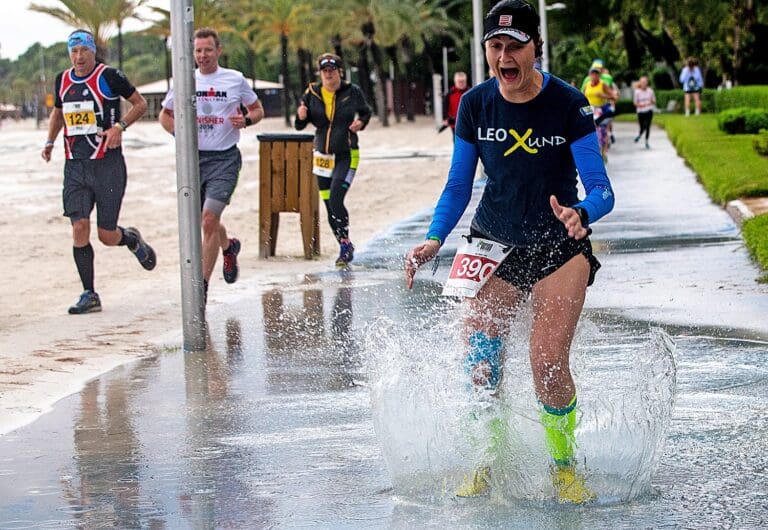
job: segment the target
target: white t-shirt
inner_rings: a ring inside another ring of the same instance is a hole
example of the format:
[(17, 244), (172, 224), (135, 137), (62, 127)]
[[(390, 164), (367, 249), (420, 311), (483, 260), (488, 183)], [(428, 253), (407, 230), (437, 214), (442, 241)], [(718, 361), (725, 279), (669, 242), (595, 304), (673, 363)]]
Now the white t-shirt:
[(647, 86), (645, 89), (636, 88), (634, 94), (634, 103), (636, 107), (636, 111), (637, 113), (652, 111), (654, 106), (655, 97), (653, 89)]
[[(241, 103), (246, 106), (252, 105), (258, 99), (241, 72), (219, 66), (214, 73), (206, 75), (200, 73), (199, 69), (195, 69), (198, 131), (198, 150), (215, 151), (224, 151), (237, 144), (240, 138), (240, 131), (234, 128), (228, 118), (240, 112), (239, 108)], [(170, 89), (161, 105), (168, 110), (173, 110), (173, 89)]]

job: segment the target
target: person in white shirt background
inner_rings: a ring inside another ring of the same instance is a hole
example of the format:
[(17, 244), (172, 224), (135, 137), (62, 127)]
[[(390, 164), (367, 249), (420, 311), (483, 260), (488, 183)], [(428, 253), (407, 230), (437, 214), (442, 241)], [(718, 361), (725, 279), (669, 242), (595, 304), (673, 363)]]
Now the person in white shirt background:
[[(196, 90), (203, 240), (202, 254), (204, 285), (207, 300), (208, 287), (220, 247), (224, 258), (223, 275), (227, 284), (237, 281), (239, 270), (236, 258), (242, 245), (237, 238), (229, 238), (221, 219), (223, 211), (230, 201), (237, 184), (242, 161), (237, 144), (240, 138), (240, 130), (261, 120), (264, 116), (263, 106), (241, 72), (221, 67), (219, 63), (222, 47), (218, 34), (210, 28), (202, 28), (195, 32), (194, 47), (195, 59), (198, 67), (195, 72)], [(167, 93), (159, 119), (164, 129), (170, 133), (174, 134), (173, 89)], [(247, 114), (242, 114), (241, 105), (247, 109)]]
[(633, 142), (638, 142), (645, 133), (645, 148), (650, 149), (649, 140), (650, 128), (656, 101), (654, 90), (649, 85), (649, 81), (647, 76), (642, 76), (638, 81), (634, 91), (633, 102), (635, 106), (637, 114), (640, 130)]

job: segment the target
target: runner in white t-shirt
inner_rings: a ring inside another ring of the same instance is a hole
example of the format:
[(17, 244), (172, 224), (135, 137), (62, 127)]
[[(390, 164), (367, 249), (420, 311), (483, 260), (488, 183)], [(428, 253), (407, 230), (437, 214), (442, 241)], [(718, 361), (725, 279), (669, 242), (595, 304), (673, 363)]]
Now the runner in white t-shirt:
[(656, 103), (655, 94), (653, 90), (649, 85), (649, 81), (647, 76), (642, 76), (639, 80), (635, 89), (633, 99), (637, 114), (639, 126), (639, 132), (633, 141), (637, 143), (645, 133), (645, 148), (649, 150), (649, 137), (654, 108)]
[[(213, 29), (203, 28), (196, 31), (194, 43), (195, 57), (198, 67), (196, 71), (196, 91), (202, 215), (203, 245), (203, 273), (206, 296), (209, 282), (218, 254), (218, 248), (222, 249), (224, 258), (223, 273), (226, 283), (234, 283), (238, 276), (237, 256), (241, 247), (240, 240), (228, 237), (221, 216), (235, 189), (242, 164), (241, 156), (237, 144), (240, 138), (240, 129), (259, 121), (264, 117), (264, 111), (256, 95), (240, 71), (219, 67), (218, 61), (222, 48), (218, 35)], [(173, 109), (173, 90), (168, 90), (159, 119), (164, 129), (173, 135), (175, 127)], [(240, 109), (244, 106), (248, 110), (247, 115), (243, 115)]]

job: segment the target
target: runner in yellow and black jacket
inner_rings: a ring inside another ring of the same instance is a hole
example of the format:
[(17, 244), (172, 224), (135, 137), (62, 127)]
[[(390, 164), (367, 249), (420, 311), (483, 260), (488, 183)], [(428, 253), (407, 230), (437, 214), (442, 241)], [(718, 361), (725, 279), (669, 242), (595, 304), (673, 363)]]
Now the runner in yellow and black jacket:
[(295, 123), (296, 130), (303, 130), (310, 122), (316, 129), (314, 141), (313, 172), (317, 178), (320, 195), (326, 207), (329, 223), (340, 246), (340, 254), (336, 262), (336, 266), (345, 266), (353, 260), (354, 247), (349, 238), (349, 215), (344, 203), (346, 193), (352, 183), (359, 163), (358, 132), (365, 128), (371, 116), (371, 109), (359, 87), (342, 80), (343, 61), (337, 55), (325, 53), (318, 58), (321, 82), (310, 84), (300, 100)]

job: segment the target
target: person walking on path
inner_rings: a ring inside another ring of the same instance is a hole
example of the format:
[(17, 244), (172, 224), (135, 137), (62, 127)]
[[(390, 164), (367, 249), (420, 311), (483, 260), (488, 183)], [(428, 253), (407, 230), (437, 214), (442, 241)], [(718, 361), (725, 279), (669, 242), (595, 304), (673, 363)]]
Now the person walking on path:
[[(202, 215), (202, 262), (205, 298), (220, 248), (223, 254), (223, 276), (226, 283), (237, 282), (239, 271), (237, 257), (241, 249), (241, 242), (236, 238), (229, 238), (225, 227), (221, 220), (224, 209), (230, 202), (237, 185), (242, 164), (241, 154), (237, 146), (240, 138), (240, 130), (261, 120), (265, 114), (257, 96), (241, 72), (221, 67), (218, 62), (223, 50), (217, 31), (202, 27), (195, 32), (194, 43), (197, 110), (200, 186)], [(164, 99), (159, 119), (163, 128), (173, 135), (175, 129), (173, 92), (171, 88)], [(241, 104), (248, 110), (246, 115), (241, 110)]]
[[(122, 72), (97, 61), (95, 39), (90, 32), (78, 29), (69, 35), (67, 45), (72, 67), (58, 74), (54, 85), (55, 103), (49, 119), (47, 140), (41, 154), (46, 163), (50, 161), (56, 138), (63, 127), (65, 157), (63, 189), (64, 216), (69, 217), (72, 225), (73, 257), (84, 290), (75, 304), (68, 309), (69, 314), (81, 314), (101, 311), (102, 306), (94, 285), (94, 251), (90, 241), (90, 214), (96, 206), (98, 239), (106, 246), (127, 246), (145, 270), (152, 270), (156, 264), (156, 253), (143, 239), (138, 229), (132, 227), (124, 228), (117, 224), (127, 181), (127, 172), (121, 146), (123, 133), (147, 111), (147, 103)], [(133, 105), (125, 116), (121, 115), (121, 97)]]
[[(405, 264), (406, 286), (411, 289), (417, 268), (433, 259), (469, 204), (477, 160), (481, 160), (489, 177), (473, 218), (466, 247), (456, 252), (470, 264), (463, 270), (455, 265), (449, 279), (469, 279), (476, 292), (464, 298), (467, 355), (463, 363), (469, 384), (479, 399), (497, 398), (504, 373), (504, 340), (522, 302), (531, 297), (534, 314), (530, 338), (530, 358), (536, 395), (541, 405), (540, 415), (551, 460), (550, 473), (559, 502), (584, 503), (595, 497), (575, 463), (576, 388), (569, 366), (569, 351), (587, 290), (600, 266), (588, 238), (593, 224), (613, 209), (614, 195), (600, 154), (590, 107), (583, 94), (555, 76), (533, 67), (543, 45), (539, 32), (539, 17), (532, 5), (520, 0), (502, 0), (484, 17), (484, 42), (486, 59), (496, 75), (470, 90), (463, 98), (457, 122), (455, 148), (447, 183), (437, 204), (425, 241), (408, 251)], [(476, 496), (488, 490), (492, 469), (483, 466), (467, 476), (456, 493), (460, 496)], [(505, 255), (495, 272), (488, 272), (482, 283), (478, 274), (472, 275), (471, 262), (486, 263), (472, 248), (496, 249)], [(488, 454), (498, 434), (499, 419), (489, 421)], [(577, 199), (577, 170), (586, 191), (585, 199)]]
[(639, 79), (634, 91), (633, 102), (635, 106), (637, 114), (639, 126), (639, 132), (634, 141), (636, 144), (640, 139), (645, 133), (645, 148), (650, 149), (649, 140), (650, 128), (653, 116), (656, 100), (654, 91), (649, 85), (649, 81), (647, 76), (643, 76)]
[(443, 115), (445, 116), (443, 123), (451, 128), (454, 141), (455, 141), (455, 134), (456, 120), (459, 108), (460, 100), (464, 93), (468, 91), (467, 77), (466, 73), (462, 71), (457, 71), (454, 75), (454, 84), (449, 90), (443, 99)]
[(681, 71), (679, 79), (684, 91), (684, 101), (685, 115), (690, 117), (690, 102), (692, 96), (695, 104), (695, 114), (700, 116), (701, 110), (701, 100), (700, 95), (703, 89), (704, 84), (701, 69), (699, 68), (697, 59), (693, 57), (688, 57), (686, 64)]
[(313, 161), (313, 172), (317, 179), (320, 196), (326, 207), (329, 224), (341, 249), (335, 265), (344, 267), (354, 259), (354, 248), (349, 235), (349, 215), (344, 203), (345, 196), (353, 182), (359, 163), (358, 133), (365, 128), (370, 119), (372, 111), (359, 87), (342, 80), (343, 63), (339, 56), (325, 52), (318, 59), (321, 81), (310, 84), (300, 99), (295, 122), (295, 129), (302, 130), (310, 123), (315, 126)]

